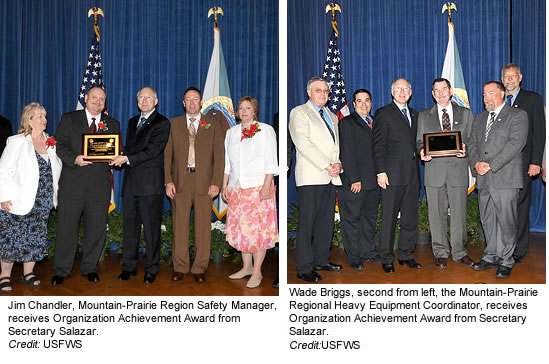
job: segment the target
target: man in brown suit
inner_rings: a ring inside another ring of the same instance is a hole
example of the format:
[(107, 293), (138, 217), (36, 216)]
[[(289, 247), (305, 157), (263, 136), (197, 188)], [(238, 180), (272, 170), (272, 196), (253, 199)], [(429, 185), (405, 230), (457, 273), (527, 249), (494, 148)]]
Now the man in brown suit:
[[(165, 171), (166, 194), (172, 201), (172, 207), (174, 234), (173, 255), (174, 272), (172, 278), (175, 282), (181, 280), (191, 271), (196, 282), (204, 282), (206, 278), (205, 274), (209, 261), (211, 238), (211, 211), (212, 199), (218, 195), (223, 178), (224, 162), (223, 134), (221, 126), (217, 120), (200, 113), (202, 98), (200, 90), (194, 87), (189, 87), (185, 92), (183, 98), (183, 104), (186, 114), (170, 120), (171, 124), (170, 135), (166, 146), (164, 163)], [(189, 235), (190, 213), (194, 205), (195, 258), (191, 267), (189, 253)]]

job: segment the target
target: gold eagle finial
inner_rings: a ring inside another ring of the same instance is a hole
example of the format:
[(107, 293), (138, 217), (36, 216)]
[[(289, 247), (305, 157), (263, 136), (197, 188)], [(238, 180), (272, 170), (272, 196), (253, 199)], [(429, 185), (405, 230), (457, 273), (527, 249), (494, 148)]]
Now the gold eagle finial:
[(326, 7), (326, 13), (332, 12), (331, 13), (332, 17), (332, 26), (336, 34), (336, 36), (338, 36), (337, 23), (335, 19), (336, 11), (339, 11), (341, 14), (341, 7), (336, 3), (329, 3)]
[(89, 8), (88, 17), (88, 18), (94, 15), (94, 29), (98, 40), (100, 39), (98, 21), (98, 15), (100, 15), (104, 17), (104, 13), (103, 13), (102, 9), (94, 7), (90, 9)]
[(209, 10), (208, 14), (208, 18), (213, 15), (214, 17), (214, 28), (217, 28), (218, 16), (218, 14), (225, 16), (224, 15), (222, 8), (217, 6), (215, 6), (210, 9)]
[(448, 2), (444, 4), (442, 8), (442, 14), (446, 11), (448, 11), (448, 22), (451, 23), (452, 21), (452, 10), (456, 11), (457, 13), (457, 8), (455, 4), (456, 3), (452, 3)]

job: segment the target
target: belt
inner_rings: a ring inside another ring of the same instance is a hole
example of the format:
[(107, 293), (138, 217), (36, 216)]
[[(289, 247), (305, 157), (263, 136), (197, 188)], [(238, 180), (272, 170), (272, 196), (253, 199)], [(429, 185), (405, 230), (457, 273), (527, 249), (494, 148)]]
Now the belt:
[(195, 167), (188, 167), (186, 168), (187, 172), (194, 172), (196, 171)]

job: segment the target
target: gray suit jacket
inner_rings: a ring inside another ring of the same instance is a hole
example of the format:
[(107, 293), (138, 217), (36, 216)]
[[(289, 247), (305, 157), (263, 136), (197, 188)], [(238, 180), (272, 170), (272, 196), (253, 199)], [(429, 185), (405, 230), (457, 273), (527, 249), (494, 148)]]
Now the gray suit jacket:
[(485, 138), (486, 127), (489, 115), (488, 110), (479, 114), (474, 118), (471, 140), (468, 150), (470, 166), (472, 170), (477, 162), (482, 161), (489, 163), (491, 171), (482, 176), (477, 176), (476, 186), (480, 189), (490, 186), (496, 188), (523, 188), (521, 151), (526, 143), (528, 132), (528, 118), (526, 112), (517, 108), (513, 108), (505, 104), (493, 124), (486, 143)]
[[(428, 162), (425, 162), (425, 170), (424, 185), (431, 187), (440, 187), (445, 184), (456, 187), (468, 187), (468, 157), (461, 158), (455, 157), (437, 157)], [(424, 110), (419, 114), (418, 123), (418, 128), (416, 140), (418, 151), (418, 155), (423, 146), (423, 134), (430, 133), (442, 132), (438, 114), (437, 104), (432, 107)], [(461, 131), (462, 141), (468, 148), (473, 121), (473, 115), (470, 109), (464, 108), (452, 102), (452, 110), (453, 114), (452, 121), (452, 131)]]

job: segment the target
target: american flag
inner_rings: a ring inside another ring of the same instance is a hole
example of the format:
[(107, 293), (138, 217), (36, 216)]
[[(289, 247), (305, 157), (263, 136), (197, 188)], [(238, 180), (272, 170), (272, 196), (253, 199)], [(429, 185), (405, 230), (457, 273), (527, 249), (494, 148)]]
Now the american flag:
[(339, 120), (350, 114), (346, 96), (345, 85), (341, 69), (341, 54), (338, 47), (337, 38), (338, 36), (333, 28), (329, 43), (324, 68), (322, 74), (322, 78), (325, 79), (330, 87), (330, 97), (327, 106), (334, 114), (337, 114)]
[[(89, 89), (95, 86), (101, 86), (104, 90), (104, 86), (102, 78), (102, 69), (101, 56), (99, 52), (99, 39), (94, 32), (86, 65), (81, 85), (79, 91), (78, 102), (77, 100), (76, 110), (83, 110), (85, 105), (85, 96)], [(112, 169), (111, 171), (111, 195), (108, 212), (112, 212), (116, 207), (114, 196), (114, 187)], [(108, 110), (104, 111), (108, 114)]]
[(78, 102), (76, 108), (78, 110), (84, 109), (85, 104), (84, 97), (85, 95), (91, 87), (98, 86), (104, 88), (102, 77), (102, 69), (101, 56), (99, 52), (99, 40), (97, 36), (94, 32), (84, 74), (79, 92)]

